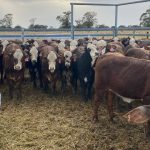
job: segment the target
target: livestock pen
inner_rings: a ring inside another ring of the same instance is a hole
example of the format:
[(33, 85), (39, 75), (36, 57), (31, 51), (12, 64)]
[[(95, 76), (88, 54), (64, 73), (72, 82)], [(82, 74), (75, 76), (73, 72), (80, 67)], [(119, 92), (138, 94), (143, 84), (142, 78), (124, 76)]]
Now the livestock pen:
[[(36, 29), (32, 30), (26, 29), (19, 30), (9, 29), (0, 29), (0, 39), (70, 39), (71, 37), (71, 33), (70, 29), (56, 29), (42, 30)], [(82, 38), (85, 37), (97, 37), (101, 38), (104, 37), (105, 39), (109, 39), (114, 37), (115, 30), (114, 29), (114, 28), (85, 28), (81, 29), (73, 29), (75, 30), (74, 33), (76, 39)], [(120, 38), (133, 37), (137, 39), (149, 39), (150, 29), (149, 27), (141, 28), (143, 27), (139, 27), (133, 28), (133, 27), (131, 28), (118, 28), (118, 37)]]

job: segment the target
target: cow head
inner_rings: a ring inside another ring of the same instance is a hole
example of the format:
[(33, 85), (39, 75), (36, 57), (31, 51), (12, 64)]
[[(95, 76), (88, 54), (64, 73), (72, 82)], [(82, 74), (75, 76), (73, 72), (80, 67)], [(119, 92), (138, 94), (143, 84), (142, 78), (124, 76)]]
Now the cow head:
[(37, 62), (38, 55), (38, 51), (36, 47), (34, 45), (32, 48), (31, 46), (30, 52), (30, 56), (31, 62)]
[(22, 69), (22, 62), (21, 61), (23, 57), (23, 53), (21, 49), (16, 49), (16, 50), (13, 55), (14, 59), (14, 69), (19, 71), (20, 70)]
[(67, 50), (67, 51), (64, 52), (65, 64), (65, 65), (68, 69), (71, 65), (71, 62), (72, 52)]
[(93, 66), (99, 54), (97, 48), (96, 50), (96, 46), (90, 43), (87, 45), (87, 49), (91, 52), (89, 52), (92, 59), (91, 65)]
[(57, 56), (55, 52), (54, 51), (50, 51), (50, 52), (47, 57), (48, 61), (48, 68), (52, 74), (53, 72), (54, 74), (54, 72), (56, 68), (56, 64)]
[(99, 53), (99, 55), (101, 55), (105, 54), (106, 50), (107, 43), (105, 42), (107, 41), (101, 40), (99, 41), (98, 41), (96, 45)]

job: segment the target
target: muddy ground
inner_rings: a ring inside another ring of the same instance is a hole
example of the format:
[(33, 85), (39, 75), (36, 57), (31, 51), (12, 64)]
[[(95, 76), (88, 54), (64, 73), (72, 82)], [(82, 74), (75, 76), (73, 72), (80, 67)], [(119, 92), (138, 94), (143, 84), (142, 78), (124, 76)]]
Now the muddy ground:
[(63, 98), (58, 94), (57, 96), (53, 96), (38, 89), (33, 89), (31, 84), (23, 84), (23, 100), (17, 104), (12, 103), (8, 98), (8, 90), (5, 84), (0, 86), (0, 90), (2, 93), (2, 110), (0, 113), (0, 150), (150, 150), (150, 140), (146, 139), (144, 135), (143, 125), (138, 126), (129, 124), (125, 121), (121, 119), (121, 115), (116, 115), (114, 124), (108, 121), (108, 115), (106, 109), (106, 105), (104, 101), (99, 110), (99, 121), (96, 125), (91, 122), (92, 114), (92, 108), (91, 101), (86, 103), (78, 96), (71, 96), (71, 93), (69, 91)]

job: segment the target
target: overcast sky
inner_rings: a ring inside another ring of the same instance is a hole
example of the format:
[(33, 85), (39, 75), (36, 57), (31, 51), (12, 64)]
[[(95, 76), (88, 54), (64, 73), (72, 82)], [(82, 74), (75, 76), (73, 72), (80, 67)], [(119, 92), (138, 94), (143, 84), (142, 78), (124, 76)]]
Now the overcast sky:
[[(4, 15), (8, 13), (12, 13), (13, 15), (13, 26), (18, 25), (20, 25), (24, 27), (28, 27), (30, 23), (29, 20), (32, 18), (36, 18), (35, 24), (41, 24), (55, 27), (59, 27), (59, 22), (55, 20), (57, 16), (62, 14), (62, 12), (70, 10), (70, 0), (0, 0), (0, 19), (2, 19)], [(139, 19), (141, 14), (146, 11), (146, 9), (150, 8), (150, 2), (146, 2), (146, 3), (137, 4), (119, 7), (118, 25), (135, 25), (140, 23)], [(114, 15), (115, 11), (114, 7), (91, 6), (75, 6), (74, 11), (74, 20), (82, 18), (83, 14), (88, 11), (93, 11), (97, 12), (98, 24), (104, 24), (109, 26), (113, 26), (114, 24)], [(94, 1), (97, 2), (107, 2), (114, 3), (115, 1), (115, 0), (96, 0)], [(89, 2), (93, 2), (94, 0), (71, 0), (74, 1), (85, 2), (85, 1)], [(118, 2), (124, 1), (125, 2), (132, 1), (130, 0), (116, 0)]]

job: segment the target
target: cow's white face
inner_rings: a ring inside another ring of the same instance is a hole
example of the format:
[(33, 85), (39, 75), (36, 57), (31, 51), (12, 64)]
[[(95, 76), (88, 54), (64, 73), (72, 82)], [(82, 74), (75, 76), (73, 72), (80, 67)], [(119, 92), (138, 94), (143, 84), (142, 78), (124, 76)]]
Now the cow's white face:
[(5, 51), (6, 47), (9, 43), (7, 40), (5, 40), (2, 42), (3, 48), (2, 53)]
[(64, 54), (65, 61), (65, 65), (66, 67), (70, 67), (71, 63), (72, 52), (70, 51), (65, 51)]
[(97, 57), (98, 57), (98, 53), (99, 54), (97, 49), (95, 45), (89, 43), (87, 47), (88, 48), (90, 49), (90, 55), (92, 59), (91, 65), (93, 66)]
[(64, 50), (65, 46), (65, 43), (63, 41), (58, 44), (58, 48), (60, 51)]
[(72, 40), (70, 43), (70, 51), (74, 51), (77, 47), (78, 43), (76, 40)]
[(36, 47), (34, 45), (30, 50), (31, 57), (31, 61), (36, 61), (37, 62), (38, 55), (38, 51)]
[(33, 43), (36, 48), (40, 47), (39, 46), (38, 42), (37, 41), (33, 41), (35, 42)]
[(13, 55), (13, 56), (15, 60), (14, 69), (17, 70), (21, 70), (22, 68), (22, 64), (21, 60), (23, 56), (23, 51), (22, 53), (21, 49), (17, 49)]
[(57, 56), (55, 52), (51, 51), (48, 55), (47, 57), (48, 61), (48, 67), (50, 68), (48, 68), (52, 74), (55, 70), (56, 68), (56, 62)]

